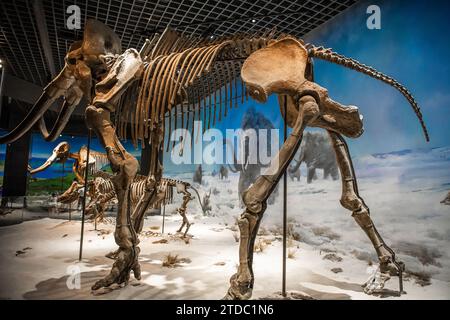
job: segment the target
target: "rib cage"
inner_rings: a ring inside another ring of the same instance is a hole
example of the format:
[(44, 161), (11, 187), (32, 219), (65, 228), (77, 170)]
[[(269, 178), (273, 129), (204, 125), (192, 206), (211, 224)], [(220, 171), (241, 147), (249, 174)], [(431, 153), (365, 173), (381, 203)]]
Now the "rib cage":
[(429, 141), (429, 136), (420, 108), (412, 95), (407, 88), (394, 79), (376, 70), (375, 68), (365, 65), (354, 59), (343, 56), (329, 49), (325, 49), (324, 47), (316, 47), (309, 44), (308, 50), (311, 57), (317, 58), (343, 66), (365, 74), (388, 84), (397, 89), (408, 101), (411, 105), (419, 120), (423, 130), (426, 140)]
[(94, 165), (89, 165), (89, 174), (91, 175), (105, 167), (109, 165), (109, 160), (107, 156), (103, 153), (90, 150), (89, 156), (91, 161), (92, 157), (95, 161)]
[[(95, 177), (94, 182), (96, 188), (97, 196), (105, 199), (111, 200), (117, 197), (116, 196), (114, 186), (111, 180), (112, 175), (103, 171), (99, 171), (94, 174)], [(136, 176), (130, 187), (130, 198), (132, 206), (136, 206), (141, 197), (146, 191), (146, 184), (147, 176), (141, 175), (136, 175)], [(161, 178), (161, 183), (167, 183), (167, 187), (165, 193), (163, 204), (168, 204), (173, 203), (173, 189), (176, 188), (177, 184), (184, 184), (187, 188), (191, 185), (184, 181), (167, 178)], [(151, 205), (154, 208), (158, 207), (161, 203), (155, 203)]]
[[(144, 63), (143, 76), (129, 88), (122, 99), (116, 121), (119, 136), (124, 139), (127, 135), (127, 123), (131, 123), (131, 140), (136, 147), (139, 141), (145, 148), (145, 140), (150, 138), (151, 130), (158, 125), (164, 132), (167, 118), (169, 134), (174, 129), (180, 127), (191, 131), (192, 143), (194, 143), (194, 122), (203, 120), (203, 130), (208, 129), (226, 116), (230, 110), (237, 107), (239, 100), (248, 99), (248, 93), (240, 79), (240, 70), (244, 61), (251, 53), (268, 45), (270, 41), (275, 39), (275, 30), (259, 35), (238, 35), (232, 38), (209, 41), (199, 38), (180, 37), (174, 30), (166, 29), (161, 36), (157, 35), (146, 43), (141, 51)], [(389, 84), (398, 90), (410, 103), (421, 124), (426, 140), (430, 141), (420, 108), (411, 93), (396, 80), (380, 72), (353, 59), (342, 56), (328, 49), (307, 44), (310, 57), (318, 58), (347, 67)], [(286, 34), (277, 34), (277, 39), (290, 36)], [(170, 139), (167, 139), (166, 151), (169, 151)], [(237, 96), (240, 90), (242, 96)]]
[(97, 198), (108, 199), (107, 201), (109, 201), (115, 198), (116, 196), (114, 189), (114, 186), (111, 180), (102, 178), (98, 177), (94, 179), (95, 191)]
[[(123, 138), (127, 136), (126, 124), (131, 123), (131, 139), (135, 146), (140, 142), (144, 148), (144, 141), (150, 137), (152, 129), (158, 126), (165, 130), (165, 119), (168, 118), (169, 133), (174, 128), (182, 127), (189, 130), (194, 131), (193, 125), (195, 120), (203, 120), (204, 130), (209, 128), (228, 114), (229, 110), (237, 106), (238, 100), (242, 100), (247, 95), (243, 85), (239, 85), (240, 69), (245, 58), (253, 52), (266, 46), (273, 36), (274, 32), (252, 37), (241, 35), (233, 38), (210, 41), (180, 37), (175, 31), (167, 29), (162, 35), (147, 41), (140, 53), (144, 62), (144, 69), (141, 79), (137, 81), (128, 89), (123, 98), (116, 116), (116, 124), (119, 136)], [(237, 96), (240, 89), (242, 96)], [(167, 150), (170, 145), (167, 141)]]
[[(106, 166), (110, 165), (107, 155), (104, 153), (93, 150), (89, 150), (89, 175), (92, 175), (99, 171)], [(78, 152), (74, 154), (77, 160), (80, 172), (78, 173), (84, 176), (84, 171), (86, 167), (87, 151), (87, 146), (82, 146)]]

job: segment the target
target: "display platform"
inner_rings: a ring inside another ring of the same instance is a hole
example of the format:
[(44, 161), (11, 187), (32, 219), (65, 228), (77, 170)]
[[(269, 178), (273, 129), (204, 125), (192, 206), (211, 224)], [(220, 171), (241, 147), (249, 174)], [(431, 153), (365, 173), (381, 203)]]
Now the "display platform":
[[(176, 205), (169, 205), (166, 209), (165, 233), (161, 235), (162, 215), (147, 216), (140, 239), (142, 275), (142, 281), (133, 280), (124, 288), (115, 287), (92, 295), (90, 287), (108, 273), (111, 261), (104, 254), (115, 250), (113, 217), (108, 217), (106, 222), (97, 224), (97, 231), (92, 223), (86, 223), (82, 263), (78, 261), (81, 222), (46, 218), (1, 228), (0, 243), (14, 243), (0, 254), (2, 274), (1, 279), (0, 298), (7, 299), (220, 299), (226, 294), (223, 289), (228, 282), (228, 275), (234, 273), (237, 265), (238, 231), (236, 220), (241, 211), (236, 192), (232, 188), (239, 176), (232, 174), (225, 180), (209, 176), (205, 177), (204, 186), (213, 190), (211, 197), (215, 214), (206, 217), (194, 201), (188, 215), (193, 223), (186, 239), (176, 232), (182, 218), (175, 212)], [(300, 293), (316, 299), (398, 299), (396, 279), (389, 280), (382, 295), (366, 296), (361, 286), (371, 274), (376, 258), (360, 231), (345, 209), (335, 209), (340, 196), (340, 185), (333, 180), (320, 180), (311, 185), (289, 180), (288, 198), (293, 198), (300, 195), (295, 202), (290, 202), (287, 271), (287, 291)], [(449, 270), (450, 262), (442, 253), (450, 244), (446, 237), (447, 221), (440, 205), (442, 191), (431, 186), (442, 183), (441, 173), (436, 172), (422, 191), (414, 189), (411, 181), (397, 182), (400, 177), (391, 174), (399, 164), (408, 164), (408, 172), (421, 172), (416, 179), (428, 177), (434, 166), (426, 165), (428, 160), (442, 161), (443, 149), (400, 156), (388, 155), (372, 159), (361, 159), (361, 168), (365, 177), (360, 181), (370, 192), (366, 200), (378, 209), (372, 213), (388, 233), (386, 240), (393, 244), (407, 265), (410, 275), (405, 278), (405, 293), (400, 299), (446, 299), (450, 290), (447, 273), (439, 271)], [(255, 276), (264, 280), (254, 286), (254, 299), (269, 298), (279, 291), (281, 282), (280, 272), (282, 261), (282, 218), (279, 213), (282, 203), (280, 197), (268, 209), (260, 229), (255, 256)], [(67, 283), (75, 284), (72, 271), (80, 270), (80, 289), (68, 290)], [(167, 267), (162, 265), (169, 255), (178, 259), (174, 266)], [(411, 192), (416, 193), (414, 200), (404, 195)], [(379, 182), (380, 178), (390, 180), (385, 185)], [(381, 170), (385, 172), (384, 177), (374, 173)], [(328, 199), (318, 202), (317, 195)], [(398, 209), (409, 206), (408, 211)], [(397, 211), (395, 216), (389, 213)]]

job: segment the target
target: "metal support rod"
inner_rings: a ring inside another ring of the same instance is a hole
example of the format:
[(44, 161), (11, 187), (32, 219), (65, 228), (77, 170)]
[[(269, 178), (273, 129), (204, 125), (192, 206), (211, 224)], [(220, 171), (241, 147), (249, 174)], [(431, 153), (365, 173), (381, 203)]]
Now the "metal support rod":
[[(287, 230), (287, 175), (285, 171), (283, 178), (283, 250), (282, 273), (282, 297), (286, 297), (286, 264)], [(287, 97), (284, 100), (284, 143), (287, 138)]]
[(63, 193), (64, 187), (64, 176), (65, 166), (65, 162), (62, 163), (62, 168), (61, 183), (61, 194)]
[(1, 112), (3, 108), (2, 109), (3, 97), (4, 94), (3, 90), (5, 78), (6, 68), (6, 62), (4, 63), (0, 63), (1, 66), (0, 67), (1, 74), (0, 83), (0, 115), (1, 117)]
[(162, 234), (164, 234), (165, 218), (165, 203), (163, 203), (163, 213), (162, 228)]
[(87, 191), (87, 186), (89, 171), (90, 146), (91, 142), (91, 129), (88, 129), (88, 134), (87, 155), (86, 160), (84, 188), (82, 206), (82, 211), (81, 232), (80, 242), (79, 257), (79, 261), (83, 260), (82, 259), (83, 240), (84, 236), (84, 232), (85, 212), (86, 203)]

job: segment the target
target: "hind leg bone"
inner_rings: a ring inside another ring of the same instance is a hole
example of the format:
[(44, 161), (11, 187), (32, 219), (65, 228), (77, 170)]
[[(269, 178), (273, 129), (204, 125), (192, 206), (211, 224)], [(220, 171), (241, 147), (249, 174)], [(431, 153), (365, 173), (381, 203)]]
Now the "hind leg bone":
[(187, 234), (191, 225), (186, 215), (187, 207), (188, 202), (194, 199), (191, 195), (186, 189), (186, 187), (185, 187), (179, 192), (183, 193), (183, 200), (182, 204), (177, 210), (177, 211), (182, 217), (182, 223), (180, 227), (177, 231), (178, 232), (182, 232), (183, 229), (186, 225), (186, 229), (183, 235), (184, 238)]
[(392, 249), (387, 246), (377, 230), (370, 216), (370, 212), (368, 207), (360, 196), (358, 190), (356, 178), (354, 172), (353, 165), (349, 153), (348, 148), (343, 138), (339, 134), (329, 131), (329, 135), (331, 139), (341, 174), (342, 184), (342, 192), (341, 203), (343, 207), (351, 211), (353, 217), (357, 223), (364, 231), (372, 243), (376, 251), (380, 264), (379, 269), (375, 273), (364, 285), (364, 291), (369, 295), (384, 288), (384, 283), (390, 278), (391, 267), (394, 266), (398, 273), (399, 277), (400, 295), (403, 291), (402, 274), (404, 267), (403, 262), (397, 262), (395, 258), (395, 254)]
[(299, 110), (293, 130), (282, 146), (275, 159), (266, 173), (271, 173), (259, 176), (255, 182), (243, 193), (243, 201), (245, 205), (245, 210), (240, 217), (238, 221), (240, 232), (239, 257), (239, 265), (237, 273), (232, 276), (230, 280), (230, 287), (224, 299), (249, 299), (252, 294), (254, 279), (252, 266), (253, 260), (254, 243), (263, 214), (267, 206), (267, 200), (275, 188), (281, 176), (285, 173), (288, 166), (299, 147), (302, 139), (303, 132), (308, 123), (315, 120), (319, 113), (319, 108), (314, 98), (310, 96), (303, 96), (299, 102)]

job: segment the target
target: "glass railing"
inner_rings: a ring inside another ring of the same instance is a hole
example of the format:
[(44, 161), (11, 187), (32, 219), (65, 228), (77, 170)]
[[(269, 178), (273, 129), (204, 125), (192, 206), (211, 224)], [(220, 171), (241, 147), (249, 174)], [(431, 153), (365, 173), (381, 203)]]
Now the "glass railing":
[[(57, 202), (55, 197), (47, 195), (42, 195), (40, 196), (3, 197), (1, 200), (0, 211), (0, 226), (6, 226), (20, 223), (27, 221), (46, 218), (72, 220), (81, 220), (82, 216), (82, 203), (77, 201), (70, 204), (65, 204)], [(105, 216), (110, 217), (115, 217), (117, 210), (117, 204), (109, 204), (105, 211)]]
[[(64, 204), (57, 201), (57, 196), (47, 195), (35, 195), (31, 196), (9, 197), (1, 197), (0, 214), (0, 226), (4, 226), (16, 224), (32, 220), (48, 218), (54, 219), (75, 220), (81, 220), (82, 216), (82, 201), (75, 201), (69, 204)], [(115, 218), (117, 213), (117, 203), (109, 203), (106, 208), (105, 213), (105, 217), (110, 217)], [(146, 213), (148, 215), (161, 215), (161, 208), (149, 208)], [(89, 203), (89, 197), (87, 200), (86, 207)]]

